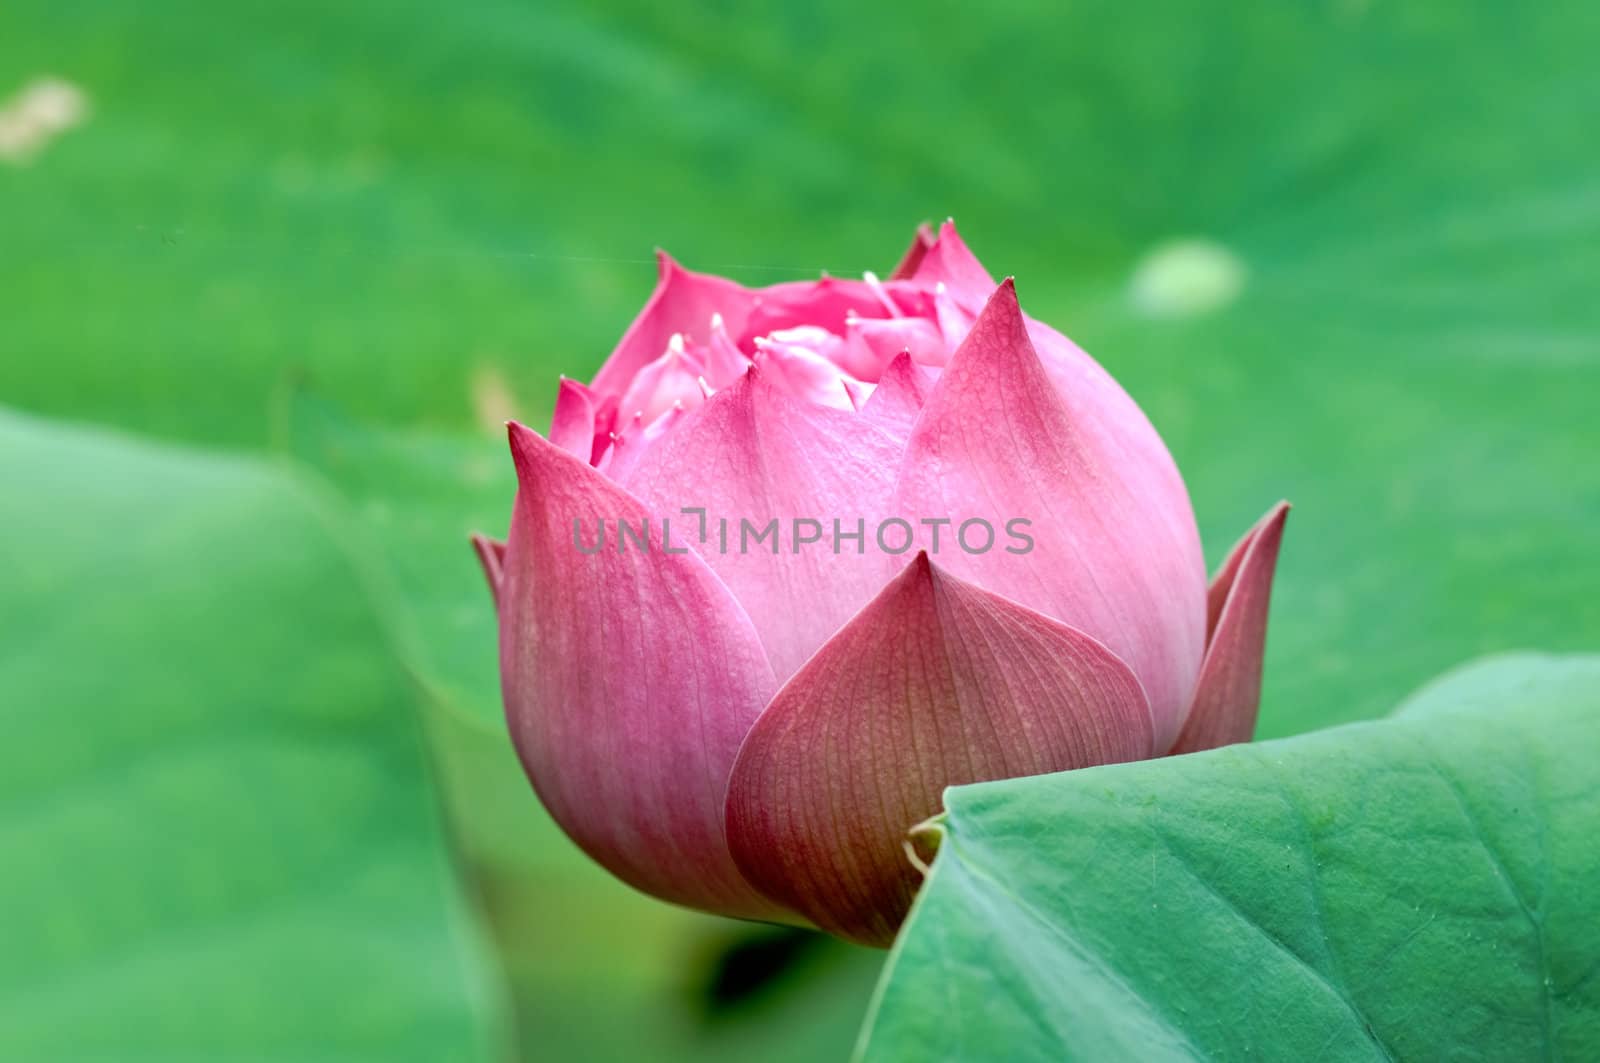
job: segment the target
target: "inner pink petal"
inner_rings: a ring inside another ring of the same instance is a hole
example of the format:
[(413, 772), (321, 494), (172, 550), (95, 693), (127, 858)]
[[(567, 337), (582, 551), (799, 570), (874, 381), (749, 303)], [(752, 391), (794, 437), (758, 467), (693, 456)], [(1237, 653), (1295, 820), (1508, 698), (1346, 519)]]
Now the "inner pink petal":
[(676, 405), (693, 406), (703, 400), (703, 393), (699, 382), (705, 367), (689, 352), (681, 335), (674, 335), (664, 353), (639, 371), (622, 396), (619, 411), (622, 419), (639, 418), (648, 424)]

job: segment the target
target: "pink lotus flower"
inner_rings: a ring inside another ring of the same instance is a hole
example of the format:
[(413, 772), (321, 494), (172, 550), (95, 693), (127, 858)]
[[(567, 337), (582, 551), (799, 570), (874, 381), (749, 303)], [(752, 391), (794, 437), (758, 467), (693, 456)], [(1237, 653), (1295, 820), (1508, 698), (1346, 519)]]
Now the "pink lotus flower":
[(997, 285), (947, 222), (936, 236), (925, 228), (891, 277), (778, 284), (760, 290), (685, 270), (662, 254), (658, 288), (589, 387), (562, 380), (549, 436), (509, 425), (520, 486), (507, 543), (475, 540), (498, 604), (503, 692), (512, 738), (534, 787), (556, 820), (596, 860), (636, 888), (677, 903), (731, 916), (809, 924), (868, 945), (890, 942), (920, 881), (903, 848), (909, 828), (939, 811), (948, 785), (1147, 758), (1249, 740), (1256, 716), (1269, 591), (1287, 507), (1279, 503), (1238, 543), (1209, 587), (1187, 490), (1160, 438), (1135, 404), (1097, 363), (1060, 334), (1021, 313), (1011, 280)]

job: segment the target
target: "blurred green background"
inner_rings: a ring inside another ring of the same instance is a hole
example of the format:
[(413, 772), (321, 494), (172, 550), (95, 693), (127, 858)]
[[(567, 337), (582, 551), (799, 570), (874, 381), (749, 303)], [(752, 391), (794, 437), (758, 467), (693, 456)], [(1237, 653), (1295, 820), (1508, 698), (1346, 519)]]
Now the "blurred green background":
[[(757, 14), (726, 4), (9, 2), (0, 8), (0, 405), (0, 540), (9, 563), (0, 588), (0, 1056), (33, 1059), (838, 1058), (847, 1052), (877, 972), (878, 954), (683, 913), (631, 893), (591, 865), (549, 824), (520, 775), (499, 722), (493, 619), (465, 534), (504, 531), (512, 490), (500, 422), (547, 419), (557, 373), (592, 374), (653, 285), (652, 248), (753, 283), (891, 268), (918, 221), (951, 215), (995, 275), (1016, 274), (1024, 306), (1095, 353), (1148, 411), (1185, 472), (1212, 561), (1279, 496), (1295, 503), (1275, 593), (1261, 736), (1377, 716), (1429, 675), (1481, 652), (1518, 647), (1576, 651), (1600, 645), (1600, 298), (1600, 28), (1587, 4), (1342, 1), (1203, 4), (793, 5)], [(1171, 249), (1199, 245), (1198, 279)], [(1223, 263), (1238, 284), (1203, 290)]]

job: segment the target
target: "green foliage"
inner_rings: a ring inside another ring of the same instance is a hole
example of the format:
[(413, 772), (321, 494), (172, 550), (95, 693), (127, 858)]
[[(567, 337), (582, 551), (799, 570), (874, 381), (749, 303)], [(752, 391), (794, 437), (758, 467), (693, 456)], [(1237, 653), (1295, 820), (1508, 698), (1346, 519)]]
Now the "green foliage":
[(9, 494), (0, 539), (13, 565), (0, 586), (0, 676), (6, 736), (0, 755), (0, 906), (7, 927), (0, 963), (0, 1056), (16, 1059), (487, 1059), (495, 1057), (494, 995), (457, 896), (430, 798), (408, 690), (387, 663), (383, 637), (326, 506), (285, 473), (257, 460), (215, 457), (7, 415), (0, 419), (0, 476)]
[(1495, 659), (1455, 672), (1386, 720), (1201, 754), (950, 790), (938, 857), (892, 958), (861, 1047), (868, 1058), (905, 1059), (934, 1044), (943, 1059), (989, 1059), (998, 1044), (1014, 1059), (1585, 1059), (1600, 1049), (1600, 928), (1593, 891), (1600, 874), (1600, 790), (1593, 782), (1593, 755), (1600, 746), (1600, 657), (1543, 658), (1529, 655)]

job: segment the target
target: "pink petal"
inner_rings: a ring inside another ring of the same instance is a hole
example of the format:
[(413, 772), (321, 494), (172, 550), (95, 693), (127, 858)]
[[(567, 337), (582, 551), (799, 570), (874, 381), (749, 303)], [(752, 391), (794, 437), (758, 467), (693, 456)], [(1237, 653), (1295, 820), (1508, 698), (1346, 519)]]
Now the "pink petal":
[[(658, 252), (659, 279), (654, 292), (595, 378), (592, 387), (596, 392), (620, 396), (640, 371), (665, 353), (674, 334), (683, 334), (703, 342), (707, 338), (713, 313), (720, 313), (734, 336), (743, 332), (750, 313), (758, 301), (756, 293), (728, 279), (686, 270), (664, 252)], [(622, 416), (631, 418), (633, 410), (626, 410)]]
[(498, 606), (503, 578), (504, 560), (506, 544), (474, 532), (470, 537), (471, 542), (489, 584), (493, 598)]
[(1257, 718), (1271, 587), (1289, 505), (1281, 501), (1234, 546), (1211, 586), (1208, 598), (1210, 638), (1190, 713), (1170, 753), (1187, 753), (1251, 740)]
[(625, 419), (637, 419), (648, 424), (673, 407), (679, 405), (691, 407), (699, 404), (703, 398), (700, 382), (704, 368), (689, 354), (681, 334), (674, 334), (662, 355), (645, 366), (637, 373), (619, 401), (619, 414)]
[[(908, 517), (953, 520), (936, 557), (946, 568), (978, 584), (1080, 629), (1103, 642), (1138, 674), (1150, 701), (1161, 746), (1173, 739), (1183, 723), (1204, 648), (1204, 562), (1186, 493), (1151, 426), (1108, 377), (1077, 394), (1060, 394), (1039, 361), (1009, 280), (999, 286), (927, 400), (907, 447), (893, 511)], [(982, 524), (972, 523), (966, 550), (956, 535), (969, 521), (987, 521), (994, 532), (993, 545), (982, 551), (987, 538)], [(1009, 531), (1023, 520), (1020, 530), (1035, 542), (1031, 551)]]
[(847, 323), (846, 341), (840, 357), (841, 365), (853, 375), (868, 382), (875, 382), (895, 356), (908, 350), (917, 363), (938, 366), (945, 364), (953, 347), (948, 345), (939, 327), (928, 319), (917, 317), (900, 317), (886, 319), (852, 318)]
[(926, 222), (918, 225), (911, 244), (896, 267), (890, 275), (890, 280), (908, 280), (914, 277), (917, 268), (935, 241), (935, 235), (931, 227)]
[(704, 358), (706, 379), (712, 389), (720, 389), (728, 386), (744, 374), (751, 363), (750, 358), (743, 353), (732, 340), (720, 315), (714, 315), (711, 321), (710, 334), (706, 344)]
[(838, 337), (819, 329), (798, 327), (774, 332), (770, 337), (756, 340), (757, 354), (755, 361), (765, 372), (768, 379), (780, 385), (793, 396), (843, 410), (854, 409), (846, 389), (846, 382), (854, 383), (833, 357), (845, 345)]
[(593, 393), (586, 387), (576, 381), (561, 377), (553, 414), (549, 440), (587, 463), (594, 459), (596, 432), (596, 406)]
[[(940, 281), (935, 287), (933, 299), (934, 317), (946, 348), (952, 352), (964, 342), (972, 327), (981, 306), (976, 310), (968, 310), (959, 305), (946, 284)], [(948, 358), (929, 364), (942, 365), (947, 364)]]
[[(723, 586), (694, 554), (664, 553), (659, 521), (650, 520), (648, 553), (631, 544), (618, 552), (615, 520), (637, 528), (648, 512), (637, 501), (594, 469), (514, 422), (509, 431), (520, 484), (504, 561), (500, 607), (502, 684), (511, 735), (529, 778), (553, 817), (587, 853), (629, 884), (666, 900), (729, 915), (772, 919), (781, 913), (749, 888), (731, 861), (723, 830), (725, 784), (738, 746), (776, 684), (751, 623)], [(593, 546), (597, 518), (606, 520), (606, 547), (589, 555), (574, 545), (574, 521), (580, 522), (584, 545)]]
[(875, 387), (874, 385), (863, 383), (846, 375), (841, 382), (848, 399), (851, 409), (858, 411), (870, 400), (870, 396)]
[[(611, 480), (621, 483), (631, 475), (632, 471), (687, 415), (687, 409), (681, 403), (664, 412), (652, 421), (646, 422), (642, 415), (636, 416), (618, 431), (612, 433), (594, 465)], [(704, 399), (697, 395), (697, 404)]]
[(742, 335), (730, 318), (729, 333), (738, 338), (741, 349), (749, 350), (753, 340), (779, 330), (807, 326), (819, 327), (839, 336), (845, 335), (848, 320), (852, 317), (877, 319), (917, 313), (927, 298), (918, 286), (903, 282), (857, 281), (825, 276), (819, 281), (785, 282), (756, 290), (757, 306), (743, 325)]
[(939, 811), (946, 786), (1146, 758), (1153, 752), (1153, 725), (1140, 685), (1129, 668), (1099, 642), (1076, 630), (944, 573), (921, 553), (778, 692), (746, 739), (729, 780), (727, 824), (730, 847), (747, 878), (765, 893), (830, 932), (870, 946), (890, 943), (920, 881), (903, 848), (909, 828)]
[(971, 313), (978, 313), (996, 287), (993, 279), (960, 237), (952, 220), (946, 220), (940, 227), (936, 239), (917, 266), (912, 279), (924, 286), (944, 283), (959, 306)]
[(917, 367), (909, 354), (903, 352), (891, 361), (871, 395), (862, 408), (863, 415), (887, 428), (898, 438), (907, 439), (934, 383)]
[[(827, 408), (792, 396), (772, 381), (762, 367), (754, 367), (736, 383), (712, 396), (646, 454), (624, 485), (656, 513), (677, 514), (683, 506), (707, 510), (709, 542), (702, 555), (747, 611), (781, 681), (799, 667), (821, 643), (878, 590), (888, 566), (871, 539), (886, 508), (903, 443), (888, 431), (852, 412)], [(817, 520), (826, 539), (795, 549), (794, 519)], [(832, 549), (834, 520), (849, 534), (865, 521), (864, 554), (848, 539), (837, 555)], [(758, 543), (740, 536), (747, 519), (753, 536), (763, 531), (770, 520), (778, 521), (777, 538)], [(729, 547), (722, 550), (719, 517), (728, 520)]]

